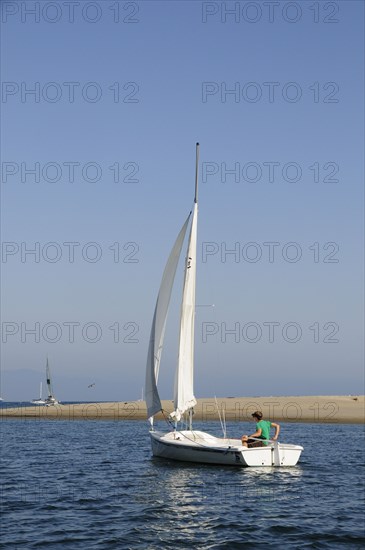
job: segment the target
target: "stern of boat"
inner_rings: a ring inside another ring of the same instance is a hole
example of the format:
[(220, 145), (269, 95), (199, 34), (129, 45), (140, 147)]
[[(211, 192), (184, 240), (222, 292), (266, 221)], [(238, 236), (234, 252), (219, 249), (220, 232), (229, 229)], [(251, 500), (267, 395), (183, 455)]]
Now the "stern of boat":
[(256, 467), (261, 466), (281, 467), (290, 466), (294, 466), (298, 463), (303, 447), (296, 445), (274, 443), (274, 444), (263, 447), (246, 448), (241, 451), (242, 462), (244, 466)]

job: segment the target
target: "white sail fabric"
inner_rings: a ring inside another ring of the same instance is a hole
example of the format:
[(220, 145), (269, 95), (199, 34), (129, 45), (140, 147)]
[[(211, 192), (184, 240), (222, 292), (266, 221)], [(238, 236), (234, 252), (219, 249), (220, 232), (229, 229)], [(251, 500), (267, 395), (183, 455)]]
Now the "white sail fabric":
[(194, 396), (193, 389), (194, 351), (195, 300), (196, 278), (197, 221), (198, 209), (197, 201), (195, 202), (194, 207), (186, 261), (183, 295), (181, 308), (180, 329), (178, 365), (175, 380), (174, 406), (175, 410), (170, 416), (179, 422), (184, 412), (196, 405), (196, 400)]
[(151, 331), (147, 362), (145, 388), (146, 388), (145, 397), (147, 408), (147, 415), (150, 420), (156, 413), (162, 409), (161, 403), (157, 387), (157, 383), (165, 330), (169, 305), (173, 284), (180, 255), (191, 213), (190, 213), (181, 230), (176, 240), (169, 257), (164, 271), (155, 308)]

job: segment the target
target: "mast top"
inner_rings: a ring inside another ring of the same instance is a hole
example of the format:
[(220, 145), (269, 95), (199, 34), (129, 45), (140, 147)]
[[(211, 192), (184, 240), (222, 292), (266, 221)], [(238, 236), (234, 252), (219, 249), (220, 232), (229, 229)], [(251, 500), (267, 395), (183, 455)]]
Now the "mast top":
[(194, 202), (197, 203), (198, 199), (198, 173), (199, 155), (199, 148), (200, 146), (198, 142), (196, 144), (196, 162), (195, 181), (195, 195)]

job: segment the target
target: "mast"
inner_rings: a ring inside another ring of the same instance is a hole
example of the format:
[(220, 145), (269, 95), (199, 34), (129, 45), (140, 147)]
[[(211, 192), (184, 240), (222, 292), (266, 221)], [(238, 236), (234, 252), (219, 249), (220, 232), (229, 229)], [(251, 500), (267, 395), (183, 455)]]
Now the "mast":
[[(199, 159), (200, 145), (198, 141), (196, 144), (196, 157), (195, 178), (195, 193), (194, 202), (197, 206), (198, 200), (198, 175)], [(192, 406), (188, 411), (189, 425), (189, 430), (192, 431), (193, 410)], [(195, 311), (194, 314), (195, 316)]]
[(199, 150), (200, 146), (198, 142), (196, 144), (196, 160), (195, 179), (195, 194), (194, 203), (197, 203), (198, 201), (198, 174), (199, 156)]
[(174, 400), (174, 410), (169, 417), (178, 422), (186, 411), (189, 415), (189, 429), (192, 430), (192, 408), (197, 404), (194, 394), (193, 386), (194, 370), (194, 349), (195, 301), (197, 245), (198, 192), (198, 173), (199, 151), (199, 142), (196, 147), (195, 190), (194, 203), (192, 214), (192, 219), (185, 263), (183, 291), (181, 306), (178, 363), (175, 377)]

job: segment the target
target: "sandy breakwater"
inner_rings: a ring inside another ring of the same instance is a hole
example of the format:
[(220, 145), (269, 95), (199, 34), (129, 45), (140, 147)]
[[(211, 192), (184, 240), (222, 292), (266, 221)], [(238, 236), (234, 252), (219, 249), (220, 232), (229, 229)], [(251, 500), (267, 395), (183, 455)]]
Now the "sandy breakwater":
[[(198, 399), (198, 403), (195, 409), (194, 419), (206, 421), (218, 420), (217, 404), (221, 412), (224, 411), (226, 421), (244, 421), (251, 420), (251, 413), (256, 410), (261, 410), (267, 419), (285, 422), (344, 423), (363, 423), (365, 419), (365, 403), (363, 395), (351, 395), (349, 396), (299, 396), (237, 397), (217, 398), (217, 403), (214, 398), (206, 398)], [(111, 402), (70, 404), (46, 407), (40, 406), (9, 408), (0, 409), (0, 417), (4, 420), (12, 418), (62, 420), (146, 420), (146, 406), (144, 401), (132, 401), (130, 402)], [(167, 416), (173, 409), (173, 401), (161, 401)], [(163, 419), (163, 414), (156, 415), (156, 419)]]

